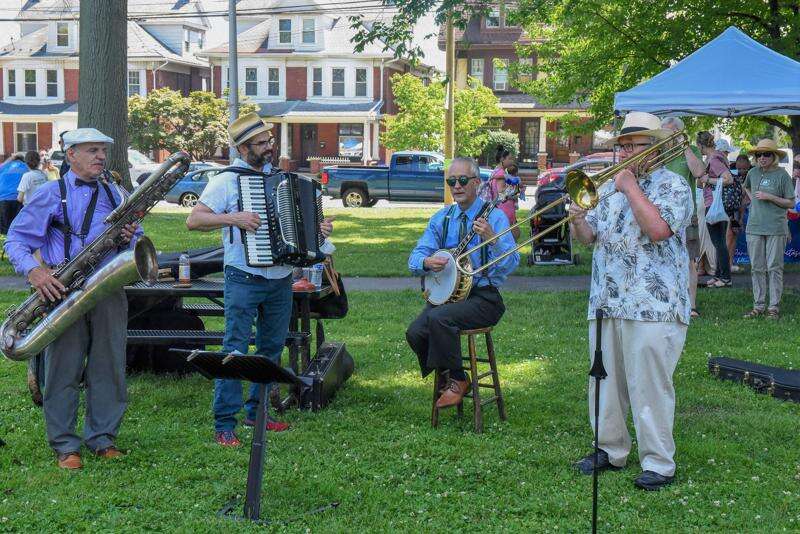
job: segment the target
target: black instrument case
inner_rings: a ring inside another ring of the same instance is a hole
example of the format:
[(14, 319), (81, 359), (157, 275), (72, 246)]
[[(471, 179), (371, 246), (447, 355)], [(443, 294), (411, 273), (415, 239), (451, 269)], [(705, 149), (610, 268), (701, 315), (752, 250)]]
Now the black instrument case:
[(746, 385), (760, 393), (764, 393), (783, 400), (789, 400), (795, 402), (800, 402), (800, 370), (790, 370), (778, 367), (773, 367), (725, 357), (714, 357), (709, 359), (708, 366), (710, 373), (719, 379), (735, 381)]

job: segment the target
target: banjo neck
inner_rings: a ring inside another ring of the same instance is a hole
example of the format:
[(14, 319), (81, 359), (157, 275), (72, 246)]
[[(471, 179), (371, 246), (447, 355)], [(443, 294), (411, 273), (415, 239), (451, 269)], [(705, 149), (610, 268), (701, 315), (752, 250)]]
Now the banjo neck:
[[(475, 221), (479, 218), (485, 218), (496, 206), (509, 199), (514, 197), (516, 194), (513, 187), (509, 187), (504, 191), (499, 194), (496, 198), (489, 202), (485, 202), (475, 217)], [(453, 255), (456, 257), (462, 254), (476, 234), (474, 227), (467, 232), (467, 233), (458, 245), (453, 250)]]

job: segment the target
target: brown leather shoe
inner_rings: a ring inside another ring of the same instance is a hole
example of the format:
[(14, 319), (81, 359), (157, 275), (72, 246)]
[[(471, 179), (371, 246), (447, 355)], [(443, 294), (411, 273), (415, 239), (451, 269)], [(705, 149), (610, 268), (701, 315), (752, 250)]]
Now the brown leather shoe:
[(112, 445), (106, 448), (95, 451), (95, 453), (98, 457), (107, 458), (107, 459), (112, 458), (116, 458), (120, 457), (125, 454)]
[(443, 408), (453, 406), (459, 404), (462, 400), (465, 394), (469, 392), (471, 386), (469, 382), (465, 381), (458, 381), (451, 379), (447, 382), (447, 387), (439, 398), (436, 403), (436, 408)]
[(80, 455), (78, 452), (69, 452), (57, 455), (58, 467), (64, 469), (68, 469), (73, 470), (82, 468), (82, 463)]

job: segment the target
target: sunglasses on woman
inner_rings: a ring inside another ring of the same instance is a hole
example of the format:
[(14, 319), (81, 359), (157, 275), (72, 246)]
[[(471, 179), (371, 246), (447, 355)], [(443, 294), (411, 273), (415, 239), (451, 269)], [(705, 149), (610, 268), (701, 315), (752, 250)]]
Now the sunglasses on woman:
[(476, 176), (461, 175), (457, 177), (453, 176), (446, 178), (446, 182), (450, 187), (454, 187), (457, 181), (462, 187), (467, 185), (471, 180), (476, 178)]
[(757, 158), (766, 157), (770, 157), (770, 158), (774, 155), (770, 152), (755, 152), (754, 155)]

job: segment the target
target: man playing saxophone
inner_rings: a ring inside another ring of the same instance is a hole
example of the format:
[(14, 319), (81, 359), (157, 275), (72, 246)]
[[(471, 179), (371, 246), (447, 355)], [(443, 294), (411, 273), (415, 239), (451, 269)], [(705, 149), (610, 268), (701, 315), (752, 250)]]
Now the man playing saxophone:
[[(81, 439), (75, 432), (79, 399), (79, 384), (84, 376), (86, 403), (83, 443), (95, 454), (106, 459), (122, 455), (114, 443), (127, 403), (125, 374), (127, 319), (127, 299), (121, 287), (71, 326), (45, 350), (45, 386), (43, 406), (48, 442), (56, 453), (59, 467), (73, 470), (82, 467), (80, 455)], [(50, 182), (40, 187), (21, 211), (11, 226), (4, 248), (17, 272), (25, 276), (42, 300), (56, 302), (62, 298), (66, 287), (52, 274), (56, 266), (74, 257), (106, 229), (104, 220), (123, 200), (118, 190), (99, 180), (104, 170), (108, 146), (114, 140), (93, 128), (81, 128), (64, 133), (63, 140), (70, 169), (61, 180)], [(129, 224), (120, 232), (129, 247), (143, 233), (139, 227)], [(40, 249), (43, 265), (32, 254)], [(100, 265), (112, 259), (115, 254), (112, 250)]]
[[(518, 265), (519, 254), (514, 252), (482, 274), (476, 275), (471, 291), (465, 300), (436, 306), (428, 304), (407, 329), (406, 336), (408, 343), (418, 358), (423, 378), (437, 368), (447, 381), (436, 386), (443, 392), (436, 403), (439, 408), (457, 405), (468, 391), (469, 383), (462, 367), (459, 330), (492, 326), (498, 323), (505, 310), (499, 288)], [(442, 271), (448, 260), (433, 256), (436, 250), (456, 247), (473, 227), (476, 234), (469, 246), (489, 240), (509, 227), (508, 219), (502, 211), (493, 209), (486, 218), (475, 218), (485, 202), (476, 196), (480, 181), (478, 164), (473, 159), (460, 157), (453, 160), (447, 172), (447, 183), (456, 202), (433, 215), (424, 233), (411, 253), (408, 262), (409, 268), (414, 275), (422, 275), (427, 271)], [(484, 249), (484, 255), (477, 251), (470, 256), (474, 269), (513, 249), (516, 245), (513, 237), (509, 231)]]
[[(589, 334), (590, 356), (595, 347), (596, 309), (603, 311), (602, 340), (603, 363), (609, 377), (600, 383), (598, 461), (594, 466), (594, 453), (584, 457), (576, 465), (583, 474), (590, 475), (595, 468), (599, 470), (619, 468), (625, 465), (632, 443), (626, 427), (627, 411), (632, 410), (642, 472), (634, 482), (638, 488), (656, 490), (672, 482), (675, 473), (673, 429), (675, 398), (672, 376), (683, 348), (690, 315), (690, 304), (688, 288), (688, 258), (684, 232), (692, 217), (690, 190), (685, 180), (674, 172), (661, 168), (648, 171), (646, 162), (655, 157), (644, 155), (645, 163), (621, 170), (613, 181), (598, 188), (601, 197), (616, 188), (617, 194), (608, 196), (587, 213), (572, 202), (569, 213), (575, 216), (569, 228), (582, 243), (594, 245), (589, 311)], [(658, 117), (647, 113), (634, 112), (627, 115), (619, 136), (612, 139), (621, 150), (619, 158), (623, 161), (648, 149), (656, 140), (666, 138), (670, 132), (661, 129)], [(594, 380), (589, 385), (590, 421), (594, 427)]]

